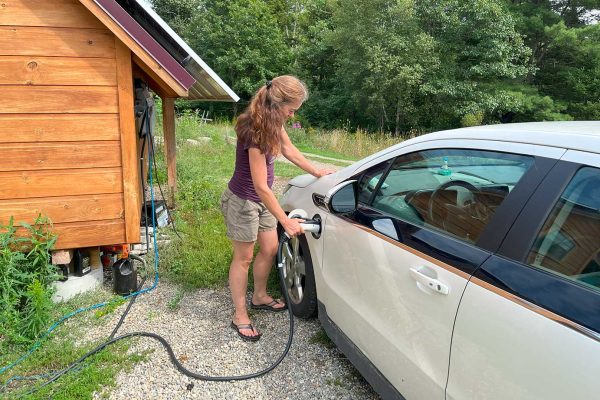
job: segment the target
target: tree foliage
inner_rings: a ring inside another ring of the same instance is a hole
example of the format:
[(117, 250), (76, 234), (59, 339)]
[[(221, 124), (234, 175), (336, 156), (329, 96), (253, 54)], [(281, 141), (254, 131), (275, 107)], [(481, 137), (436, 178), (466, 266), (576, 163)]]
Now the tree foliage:
[(276, 18), (267, 2), (250, 0), (187, 0), (181, 4), (175, 0), (155, 0), (154, 4), (158, 11), (169, 8), (173, 4), (178, 4), (178, 7), (174, 7), (175, 25), (191, 47), (197, 49), (201, 56), (209, 60), (211, 65), (225, 81), (230, 83), (234, 91), (243, 98), (248, 99), (261, 83), (287, 69), (291, 60), (291, 51), (284, 39)]
[(448, 126), (456, 126), (464, 116), (482, 114), (489, 120), (496, 116), (506, 103), (514, 100), (512, 93), (503, 89), (507, 82), (517, 80), (526, 76), (529, 70), (528, 61), (531, 51), (524, 43), (520, 34), (516, 31), (514, 19), (501, 2), (490, 0), (476, 0), (469, 2), (452, 0), (436, 2), (419, 2), (417, 6), (422, 26), (436, 41), (436, 52), (440, 60), (439, 67), (432, 71), (422, 90), (428, 94), (427, 103), (431, 110), (431, 118), (426, 125), (436, 128)]
[(596, 24), (600, 0), (435, 0), (152, 0), (157, 12), (164, 17), (243, 99), (247, 101), (264, 80), (285, 73), (294, 73), (307, 82), (312, 95), (298, 116), (313, 126), (360, 128), (396, 133), (419, 132), (483, 123), (571, 119), (599, 119), (600, 112), (600, 25)]

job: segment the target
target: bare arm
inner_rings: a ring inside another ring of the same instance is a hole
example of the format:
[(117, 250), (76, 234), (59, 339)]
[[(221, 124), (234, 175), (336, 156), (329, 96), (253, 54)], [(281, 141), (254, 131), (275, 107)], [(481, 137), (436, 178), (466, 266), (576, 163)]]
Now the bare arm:
[(287, 233), (291, 236), (295, 236), (304, 232), (302, 228), (299, 224), (298, 220), (288, 218), (284, 211), (279, 204), (274, 194), (267, 184), (267, 171), (265, 155), (261, 153), (258, 148), (248, 148), (249, 157), (249, 161), (253, 184), (256, 192), (265, 206), (281, 224)]
[(320, 177), (335, 172), (334, 170), (330, 169), (318, 169), (309, 162), (302, 154), (293, 144), (289, 138), (284, 128), (282, 126), (281, 133), (281, 148), (283, 156), (303, 170), (312, 175), (316, 177)]

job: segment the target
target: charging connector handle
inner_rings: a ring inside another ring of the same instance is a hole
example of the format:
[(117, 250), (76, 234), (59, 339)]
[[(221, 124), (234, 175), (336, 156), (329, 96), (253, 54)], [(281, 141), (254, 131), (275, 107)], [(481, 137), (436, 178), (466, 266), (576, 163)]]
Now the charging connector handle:
[[(320, 220), (310, 219), (305, 219), (300, 224), (305, 232), (309, 232), (319, 234), (321, 230), (321, 222)], [(290, 240), (290, 236), (286, 233), (288, 232), (283, 231), (279, 239), (280, 242), (285, 242), (289, 240)]]
[(321, 222), (317, 220), (305, 220), (304, 222), (300, 223), (305, 232), (320, 233), (321, 227)]

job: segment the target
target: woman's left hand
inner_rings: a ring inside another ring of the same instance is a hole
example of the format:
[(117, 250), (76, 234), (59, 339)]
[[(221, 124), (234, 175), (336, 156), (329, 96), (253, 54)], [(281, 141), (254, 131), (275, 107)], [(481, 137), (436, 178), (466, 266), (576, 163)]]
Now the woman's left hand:
[(317, 169), (315, 173), (313, 175), (318, 178), (336, 172), (336, 170), (334, 169), (329, 168), (325, 168), (323, 169)]

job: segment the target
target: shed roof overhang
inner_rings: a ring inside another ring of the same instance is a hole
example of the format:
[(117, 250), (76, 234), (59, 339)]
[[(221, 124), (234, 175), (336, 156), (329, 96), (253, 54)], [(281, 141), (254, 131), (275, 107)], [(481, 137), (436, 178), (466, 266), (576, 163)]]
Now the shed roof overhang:
[(163, 96), (215, 101), (238, 101), (239, 97), (222, 80), (152, 9), (148, 4), (141, 0), (80, 0), (80, 2), (102, 21), (113, 33), (131, 49), (134, 54), (134, 62), (154, 81), (159, 85)]

